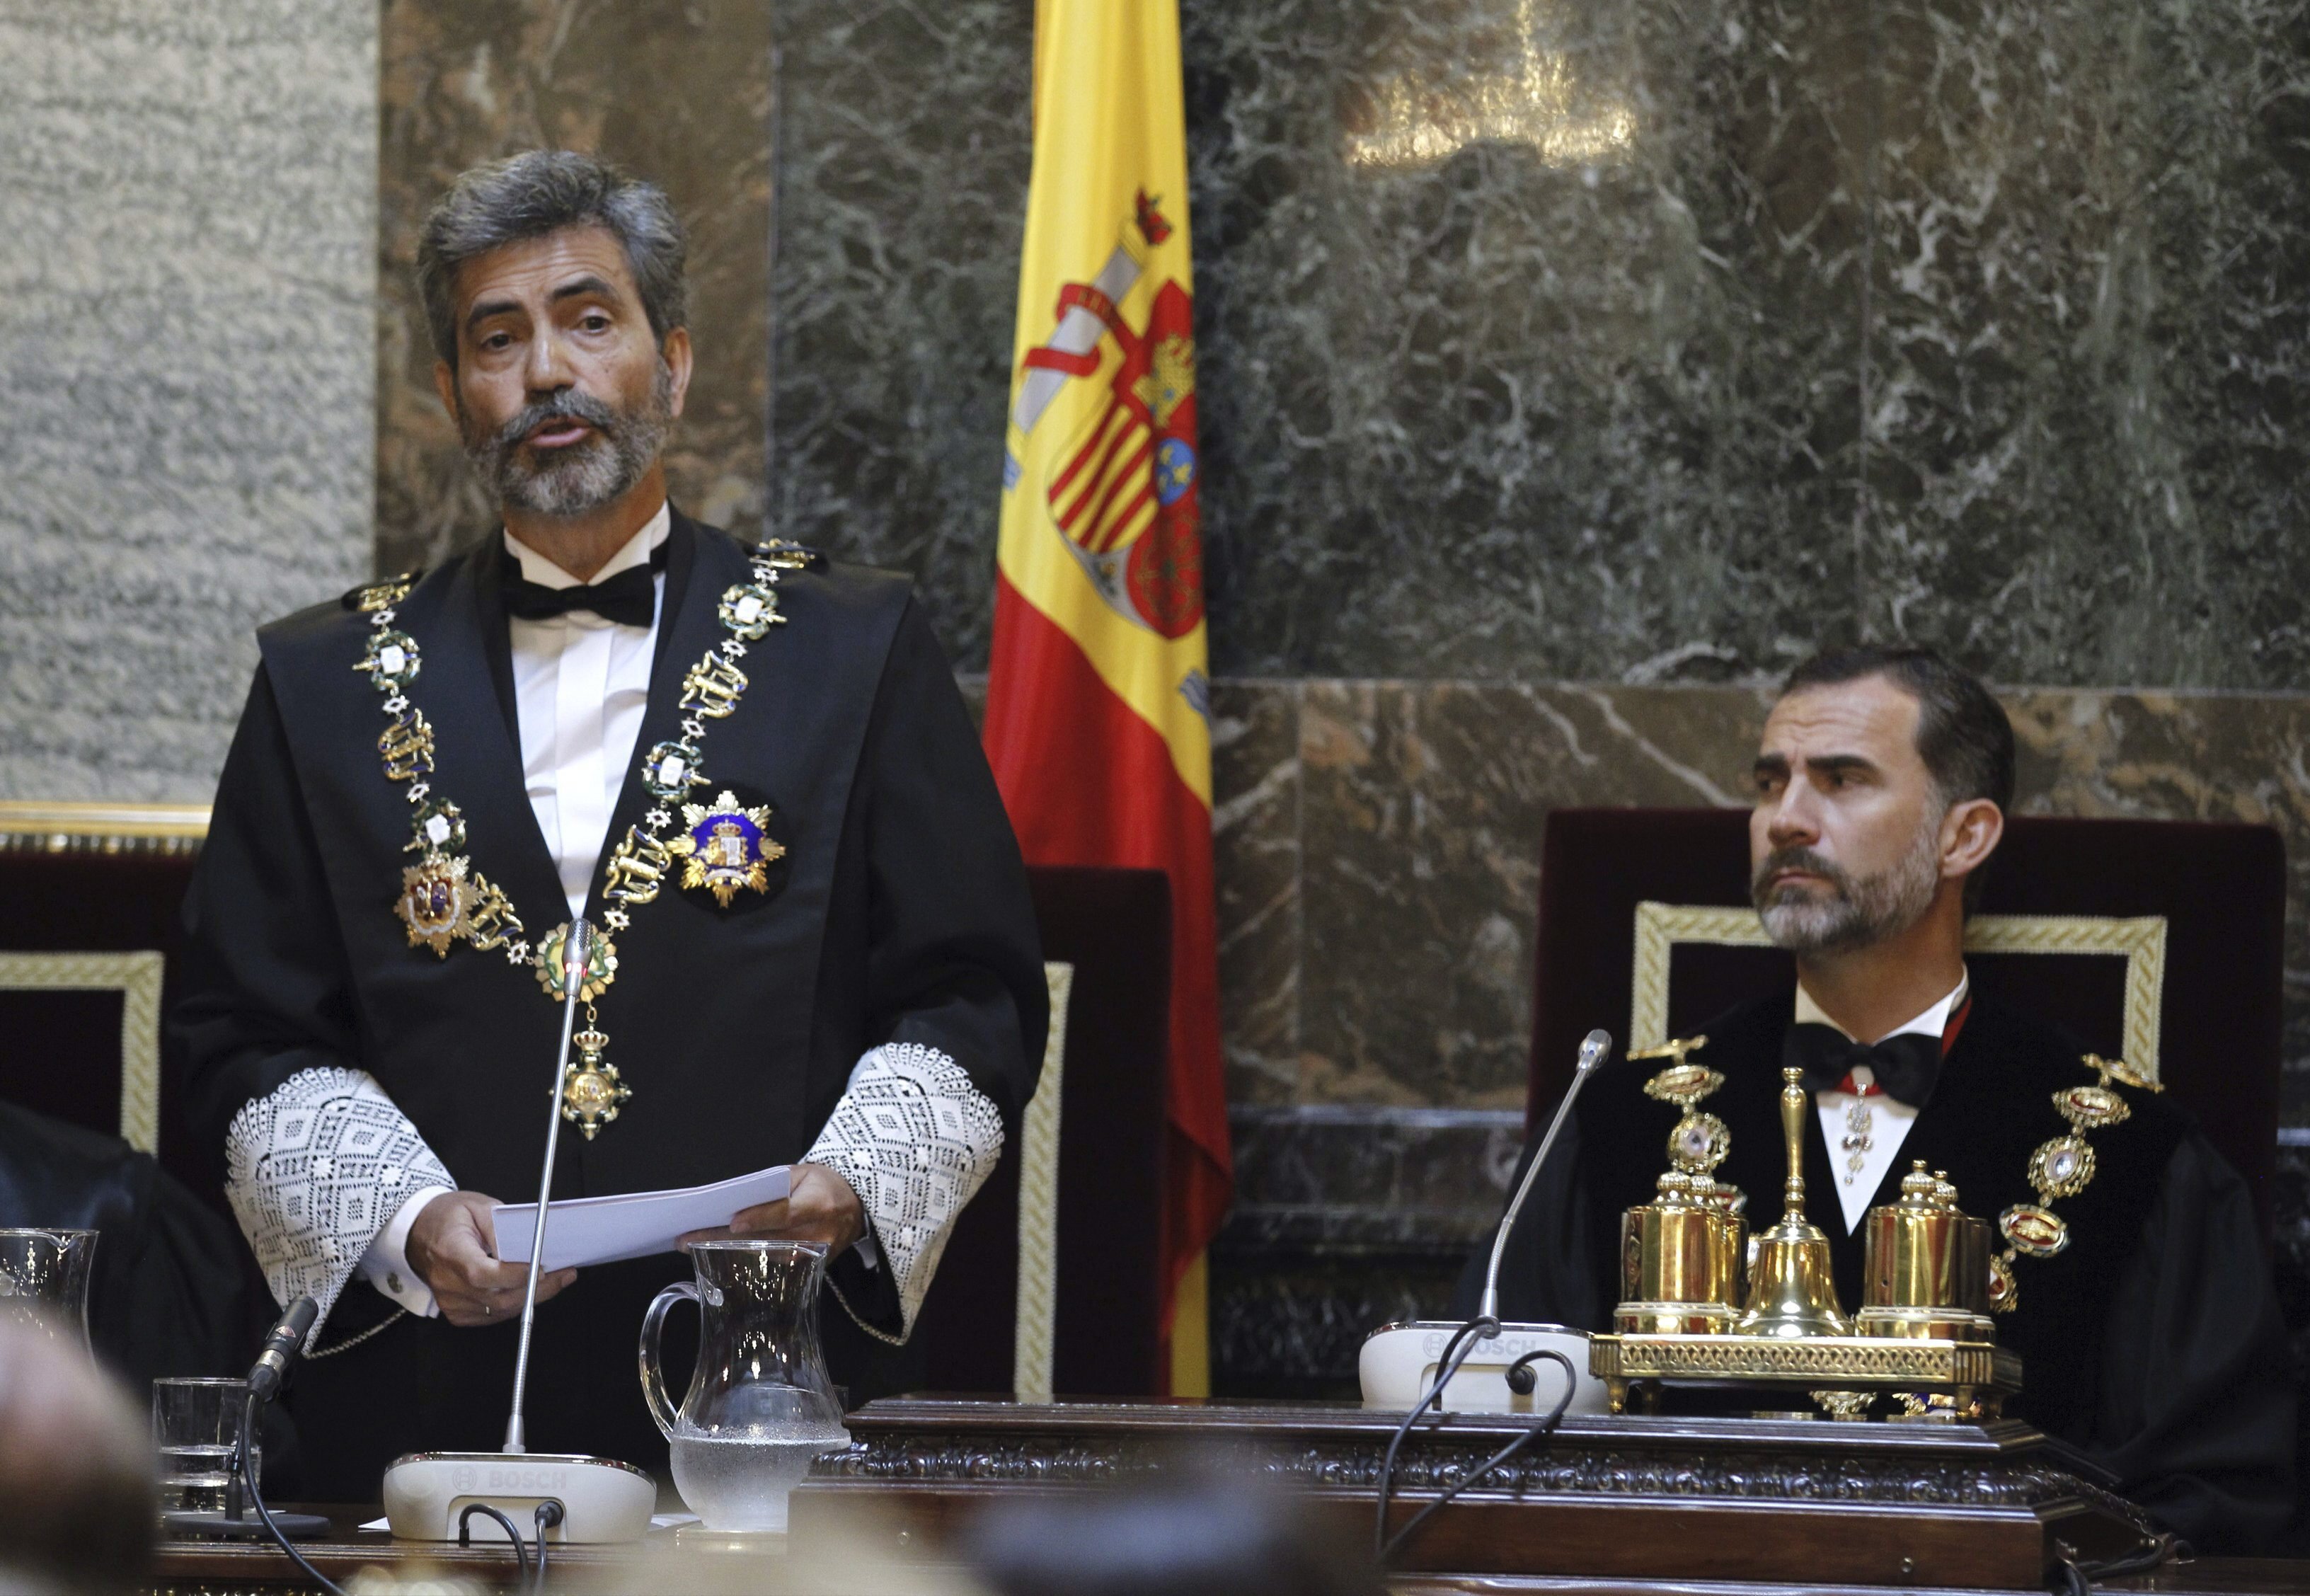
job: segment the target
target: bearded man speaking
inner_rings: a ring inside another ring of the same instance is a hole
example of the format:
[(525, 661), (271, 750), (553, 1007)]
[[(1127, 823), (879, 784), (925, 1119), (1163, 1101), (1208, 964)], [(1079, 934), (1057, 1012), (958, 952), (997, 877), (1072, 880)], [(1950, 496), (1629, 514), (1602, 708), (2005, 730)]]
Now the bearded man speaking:
[[(314, 1497), (366, 1501), (399, 1453), (495, 1446), (508, 1404), (525, 1271), (494, 1257), (490, 1210), (535, 1191), (569, 926), (579, 915), (605, 932), (581, 981), (578, 1053), (566, 1072), (555, 1199), (698, 1184), (791, 1163), (790, 1197), (733, 1216), (734, 1232), (825, 1243), (838, 1308), (820, 1314), (833, 1375), (856, 1401), (919, 1381), (909, 1333), (954, 1218), (988, 1173), (1036, 1079), (1047, 1018), (1045, 982), (1020, 857), (950, 668), (905, 579), (695, 524), (668, 503), (661, 455), (692, 372), (682, 230), (662, 192), (584, 156), (542, 151), (467, 172), (427, 218), (417, 266), (442, 400), (503, 512), (503, 529), (434, 571), (371, 585), (269, 626), (186, 912), (191, 945), (174, 1028), (187, 1057), (187, 1106), (226, 1163), (228, 1195), (276, 1297), (314, 1296), (326, 1314), (292, 1394)], [(633, 1353), (645, 1304), (688, 1266), (671, 1254), (546, 1277), (527, 1392), (531, 1449), (601, 1453), (662, 1470), (666, 1449), (643, 1407)]]
[[(1769, 715), (1756, 762), (1750, 847), (1754, 900), (1771, 941), (1793, 954), (1797, 982), (1701, 1026), (1706, 1044), (1689, 1056), (1725, 1077), (1706, 1106), (1729, 1126), (1731, 1152), (1717, 1175), (1747, 1193), (1779, 1193), (1785, 1158), (1777, 1108), (1785, 1066), (1801, 1066), (1818, 1108), (1806, 1151), (1809, 1216), (1828, 1236), (1840, 1298), (1861, 1300), (1864, 1211), (1896, 1201), (1914, 1159), (1950, 1174), (1968, 1212), (1992, 1214), (2041, 1200), (2028, 1179), (2031, 1149), (2071, 1130), (2054, 1112), (2055, 1095), (2090, 1083), (2075, 1038), (1971, 991), (1962, 953), (1967, 891), (1999, 844), (2014, 784), (2014, 735), (2002, 708), (1980, 682), (1922, 648), (1861, 648), (1819, 655), (1795, 670)], [(1993, 1288), (1999, 1340), (2023, 1355), (2026, 1389), (2010, 1410), (2091, 1456), (2134, 1498), (2204, 1549), (2254, 1551), (2283, 1530), (2293, 1499), (2295, 1395), (2282, 1324), (2245, 1183), (2177, 1111), (2120, 1075), (2092, 1142), (2098, 1166), (2062, 1200), (2070, 1243), (2054, 1257), (2018, 1256)], [(1658, 1063), (1623, 1061), (1603, 1068), (1584, 1090), (1507, 1246), (1501, 1283), (1503, 1317), (1609, 1331), (1619, 1294), (1620, 1214), (1654, 1198), (1667, 1122), (1642, 1089)], [(1462, 1282), (1463, 1313), (1474, 1310), (1488, 1247)]]

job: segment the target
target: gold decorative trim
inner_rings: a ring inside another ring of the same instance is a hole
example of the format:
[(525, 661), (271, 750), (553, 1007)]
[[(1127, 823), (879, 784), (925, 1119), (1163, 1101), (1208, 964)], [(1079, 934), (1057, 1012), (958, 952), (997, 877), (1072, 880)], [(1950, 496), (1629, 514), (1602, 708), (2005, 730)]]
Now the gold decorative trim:
[(0, 991), (118, 991), (123, 994), (119, 1135), (137, 1149), (150, 1154), (157, 1151), (160, 1098), (160, 1011), (164, 973), (164, 956), (155, 950), (121, 952), (0, 952)]
[(1047, 1402), (1052, 1400), (1055, 1329), (1057, 1213), (1064, 1038), (1074, 967), (1065, 962), (1046, 962), (1045, 970), (1050, 1004), (1050, 1020), (1041, 1075), (1022, 1120), (1018, 1232), (1018, 1279), (1014, 1328), (1014, 1393), (1019, 1401)]
[(69, 853), (77, 852), (187, 854), (196, 851), (207, 833), (211, 814), (210, 805), (45, 801), (0, 801), (0, 852)]
[(2018, 1352), (1990, 1343), (1932, 1340), (1824, 1336), (1793, 1338), (1727, 1335), (1595, 1335), (1590, 1340), (1590, 1372), (1607, 1380), (1832, 1381), (1844, 1387), (1909, 1389), (1967, 1387), (2019, 1390), (2021, 1373)]
[[(2166, 916), (1974, 915), (1967, 921), (1965, 943), (1967, 953), (2123, 956), (2127, 961), (2122, 1047), (2123, 1056), (2149, 1081), (2158, 1080), (2160, 1020), (2167, 926)], [(1637, 905), (1629, 1036), (1632, 1047), (1654, 1046), (1666, 1039), (1670, 956), (1676, 943), (1757, 947), (1772, 946), (1753, 908), (1674, 905), (1647, 900)]]

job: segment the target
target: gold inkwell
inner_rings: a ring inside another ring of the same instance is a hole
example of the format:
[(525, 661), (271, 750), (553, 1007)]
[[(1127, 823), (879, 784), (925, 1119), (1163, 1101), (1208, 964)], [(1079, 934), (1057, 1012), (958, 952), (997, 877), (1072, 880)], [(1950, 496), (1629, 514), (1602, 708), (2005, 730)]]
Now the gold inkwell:
[(1687, 1054), (1706, 1045), (1702, 1036), (1628, 1054), (1630, 1061), (1663, 1058), (1672, 1063), (1645, 1084), (1646, 1094), (1684, 1110), (1669, 1137), (1668, 1156), (1672, 1167), (1658, 1178), (1655, 1201), (1626, 1210), (1621, 1224), (1622, 1299), (1614, 1314), (1614, 1329), (1623, 1334), (1723, 1334), (1731, 1329), (1740, 1308), (1740, 1274), (1744, 1249), (1741, 1193), (1715, 1180), (1713, 1171), (1729, 1153), (1729, 1133), (1723, 1122), (1698, 1106), (1724, 1083), (1723, 1073), (1689, 1061)]
[(1995, 1334), (1988, 1311), (1990, 1226), (1958, 1210), (1956, 1190), (1942, 1172), (1929, 1173), (1922, 1158), (1902, 1180), (1899, 1201), (1873, 1208), (1864, 1216), (1864, 1300), (1856, 1318), (1857, 1333), (1866, 1336), (1990, 1342)]

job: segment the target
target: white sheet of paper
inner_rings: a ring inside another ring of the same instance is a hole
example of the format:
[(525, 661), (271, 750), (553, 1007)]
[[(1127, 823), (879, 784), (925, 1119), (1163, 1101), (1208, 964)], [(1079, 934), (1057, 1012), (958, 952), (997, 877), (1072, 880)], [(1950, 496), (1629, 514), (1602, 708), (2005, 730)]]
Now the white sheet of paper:
[[(634, 1259), (673, 1250), (677, 1238), (689, 1232), (725, 1226), (739, 1210), (786, 1197), (789, 1187), (789, 1167), (778, 1166), (708, 1186), (553, 1201), (547, 1217), (543, 1266), (550, 1271)], [(535, 1222), (535, 1203), (499, 1205), (491, 1215), (497, 1257), (507, 1263), (527, 1263)]]

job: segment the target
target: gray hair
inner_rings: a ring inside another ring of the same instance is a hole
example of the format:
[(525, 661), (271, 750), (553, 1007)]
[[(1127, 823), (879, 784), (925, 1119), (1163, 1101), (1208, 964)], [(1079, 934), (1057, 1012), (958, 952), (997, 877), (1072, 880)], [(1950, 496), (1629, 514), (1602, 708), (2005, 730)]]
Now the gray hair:
[(463, 173), (428, 213), (421, 232), (415, 278), (437, 352), (453, 369), (458, 362), (453, 290), (457, 271), (467, 261), (514, 243), (542, 238), (568, 228), (592, 225), (605, 229), (620, 240), (655, 335), (660, 343), (687, 319), (686, 232), (662, 188), (595, 158), (571, 151), (540, 149), (474, 167)]

